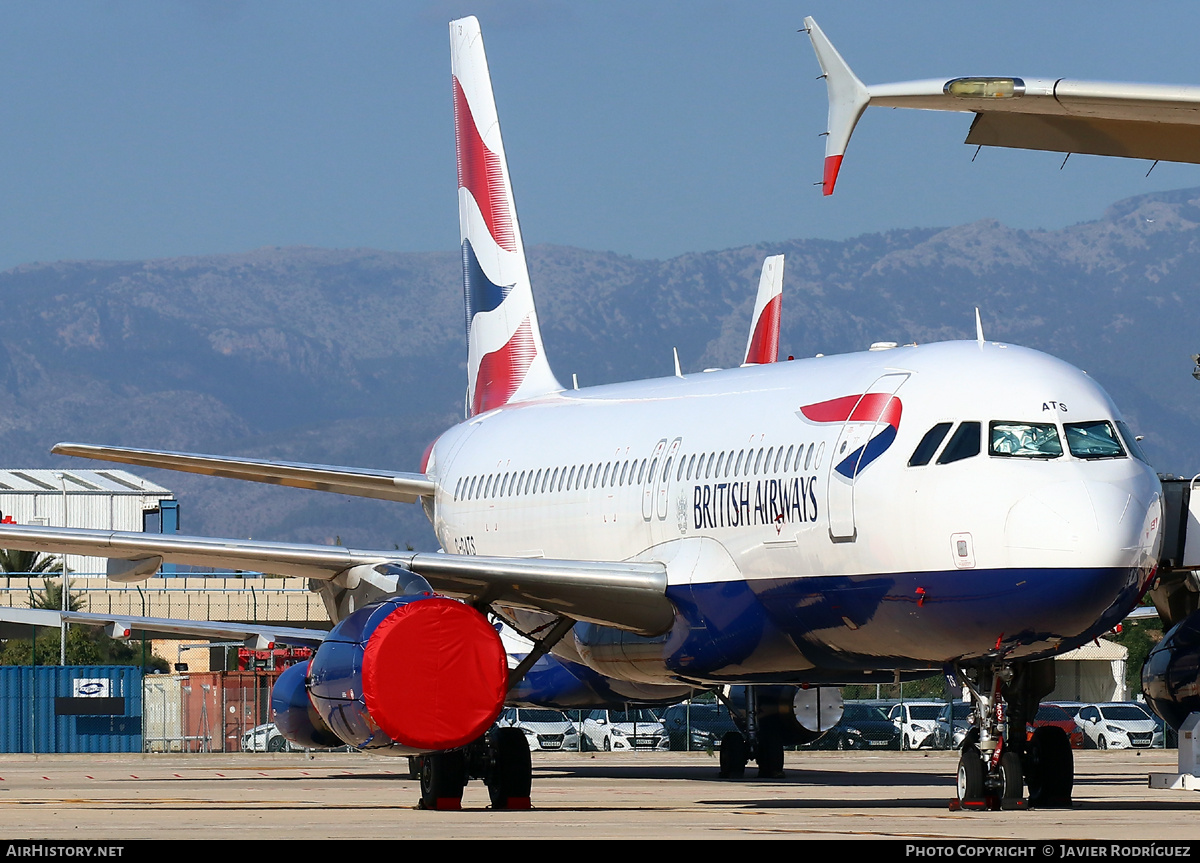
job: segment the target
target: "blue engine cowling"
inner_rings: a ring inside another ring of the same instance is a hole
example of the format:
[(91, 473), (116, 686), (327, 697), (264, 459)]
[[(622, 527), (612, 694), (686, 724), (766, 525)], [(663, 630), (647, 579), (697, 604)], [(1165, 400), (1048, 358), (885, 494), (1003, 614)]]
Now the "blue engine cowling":
[(1142, 688), (1148, 705), (1168, 724), (1177, 730), (1191, 712), (1200, 712), (1200, 611), (1196, 611), (1169, 630), (1149, 654), (1142, 668)]
[(342, 746), (345, 742), (336, 736), (320, 716), (308, 695), (307, 682), (310, 662), (301, 662), (287, 668), (278, 677), (272, 689), (271, 702), (275, 723), (282, 736), (294, 744), (303, 748), (332, 748)]
[(384, 754), (401, 755), (458, 748), (482, 736), (498, 717), (507, 691), (508, 661), (499, 637), (482, 613), (458, 601), (435, 594), (425, 585), (425, 590), (372, 603), (339, 621), (318, 649), (309, 666), (307, 688), (311, 702), (324, 725), (347, 744)]

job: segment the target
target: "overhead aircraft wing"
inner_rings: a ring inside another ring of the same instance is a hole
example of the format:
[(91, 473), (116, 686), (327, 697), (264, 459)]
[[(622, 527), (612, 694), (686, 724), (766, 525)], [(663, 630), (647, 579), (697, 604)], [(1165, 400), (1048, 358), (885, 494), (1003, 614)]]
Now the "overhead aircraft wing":
[(435, 590), (480, 604), (497, 603), (540, 610), (649, 635), (665, 632), (674, 620), (674, 608), (666, 596), (666, 565), (652, 562), (607, 562), (489, 557), (435, 553), (358, 550), (332, 546), (20, 525), (0, 525), (0, 547), (58, 554), (69, 553), (108, 558), (108, 578), (120, 581), (140, 581), (151, 577), (164, 562), (225, 569), (248, 570), (330, 581), (354, 566), (394, 565), (423, 576)]
[(804, 21), (826, 81), (829, 103), (823, 194), (832, 194), (848, 142), (863, 111), (869, 106), (965, 112), (976, 114), (965, 141), (969, 144), (1193, 163), (1200, 163), (1200, 87), (1169, 85), (1083, 81), (1063, 78), (996, 76), (940, 78), (867, 86), (858, 79), (810, 16)]
[(30, 608), (0, 608), (0, 637), (23, 635), (32, 627), (59, 628), (62, 621), (75, 625), (103, 626), (111, 637), (122, 639), (142, 636), (150, 638), (182, 635), (244, 642), (253, 649), (268, 649), (277, 644), (287, 644), (295, 646), (317, 646), (328, 633), (321, 630), (274, 626), (252, 623), (218, 622), (99, 614)]
[(405, 473), (346, 467), (239, 458), (75, 443), (58, 443), (52, 449), (52, 453), (121, 463), (351, 495), (410, 503), (418, 501), (420, 497), (434, 494), (435, 484), (422, 473)]

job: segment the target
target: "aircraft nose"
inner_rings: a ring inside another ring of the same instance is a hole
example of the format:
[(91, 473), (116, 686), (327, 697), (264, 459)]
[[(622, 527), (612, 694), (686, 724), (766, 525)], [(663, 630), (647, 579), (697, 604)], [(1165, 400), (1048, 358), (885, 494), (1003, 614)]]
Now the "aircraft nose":
[(1140, 567), (1151, 565), (1156, 558), (1159, 543), (1160, 503), (1157, 491), (1151, 492), (1112, 482), (1086, 482), (1077, 480), (1050, 484), (1020, 499), (1010, 508), (1005, 525), (1005, 545), (1011, 549), (1070, 554), (1080, 560), (1076, 565), (1111, 567)]

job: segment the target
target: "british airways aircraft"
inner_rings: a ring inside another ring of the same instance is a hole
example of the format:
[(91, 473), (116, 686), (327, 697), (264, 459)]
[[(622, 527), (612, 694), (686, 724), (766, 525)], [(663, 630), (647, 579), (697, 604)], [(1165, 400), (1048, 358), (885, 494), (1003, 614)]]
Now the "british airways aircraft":
[[(6, 621), (106, 623), (118, 631), (176, 632), (319, 645), (310, 664), (286, 670), (276, 687), (277, 722), (300, 745), (348, 743), (376, 753), (420, 756), (423, 802), (430, 808), (456, 808), (469, 777), (483, 778), (497, 808), (530, 805), (529, 750), (517, 729), (490, 730), (506, 702), (574, 706), (673, 701), (695, 690), (746, 686), (741, 729), (722, 742), (722, 771), (738, 777), (752, 757), (766, 776), (782, 769), (783, 739), (769, 717), (781, 704), (802, 718), (815, 698), (836, 699), (836, 685), (952, 674), (973, 698), (976, 723), (959, 759), (958, 795), (964, 803), (1028, 800), (1043, 806), (1069, 802), (1073, 776), (1068, 738), (1050, 727), (1025, 742), (1024, 723), (1054, 684), (1053, 657), (1099, 636), (1125, 617), (1149, 586), (1159, 556), (1161, 485), (1111, 399), (1089, 375), (1044, 353), (984, 339), (919, 345), (882, 344), (862, 353), (776, 362), (777, 339), (751, 337), (743, 367), (571, 390), (555, 378), (543, 346), (479, 24), (468, 17), (450, 24), (467, 353), (466, 419), (433, 441), (418, 472), (405, 473), (62, 443), (56, 453), (422, 504), (444, 552), (404, 553), (253, 541), (16, 526), (0, 526), (2, 547), (106, 556), (111, 578), (133, 581), (151, 577), (164, 561), (310, 577), (335, 623), (331, 632), (13, 609)], [(527, 656), (509, 661), (489, 612), (535, 644)]]

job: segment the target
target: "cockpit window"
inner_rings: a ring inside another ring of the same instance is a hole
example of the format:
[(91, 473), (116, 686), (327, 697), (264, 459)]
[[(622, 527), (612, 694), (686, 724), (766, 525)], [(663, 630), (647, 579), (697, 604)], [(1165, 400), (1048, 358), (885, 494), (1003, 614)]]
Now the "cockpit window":
[(926, 433), (914, 451), (908, 463), (910, 467), (927, 465), (950, 429), (952, 424), (948, 422), (943, 422), (935, 425)]
[(1102, 420), (1096, 421), (1064, 424), (1064, 431), (1071, 456), (1082, 459), (1124, 458), (1126, 454), (1111, 423)]
[(990, 425), (989, 446), (989, 454), (995, 456), (1046, 459), (1056, 458), (1062, 455), (1063, 451), (1057, 428), (1053, 423), (1032, 423), (1012, 421), (992, 421)]
[(1116, 424), (1127, 449), (1135, 458), (1149, 464), (1149, 460), (1141, 448), (1140, 444), (1125, 422), (1118, 420)]
[(937, 460), (939, 466), (972, 457), (980, 453), (981, 422), (969, 421), (960, 424)]

